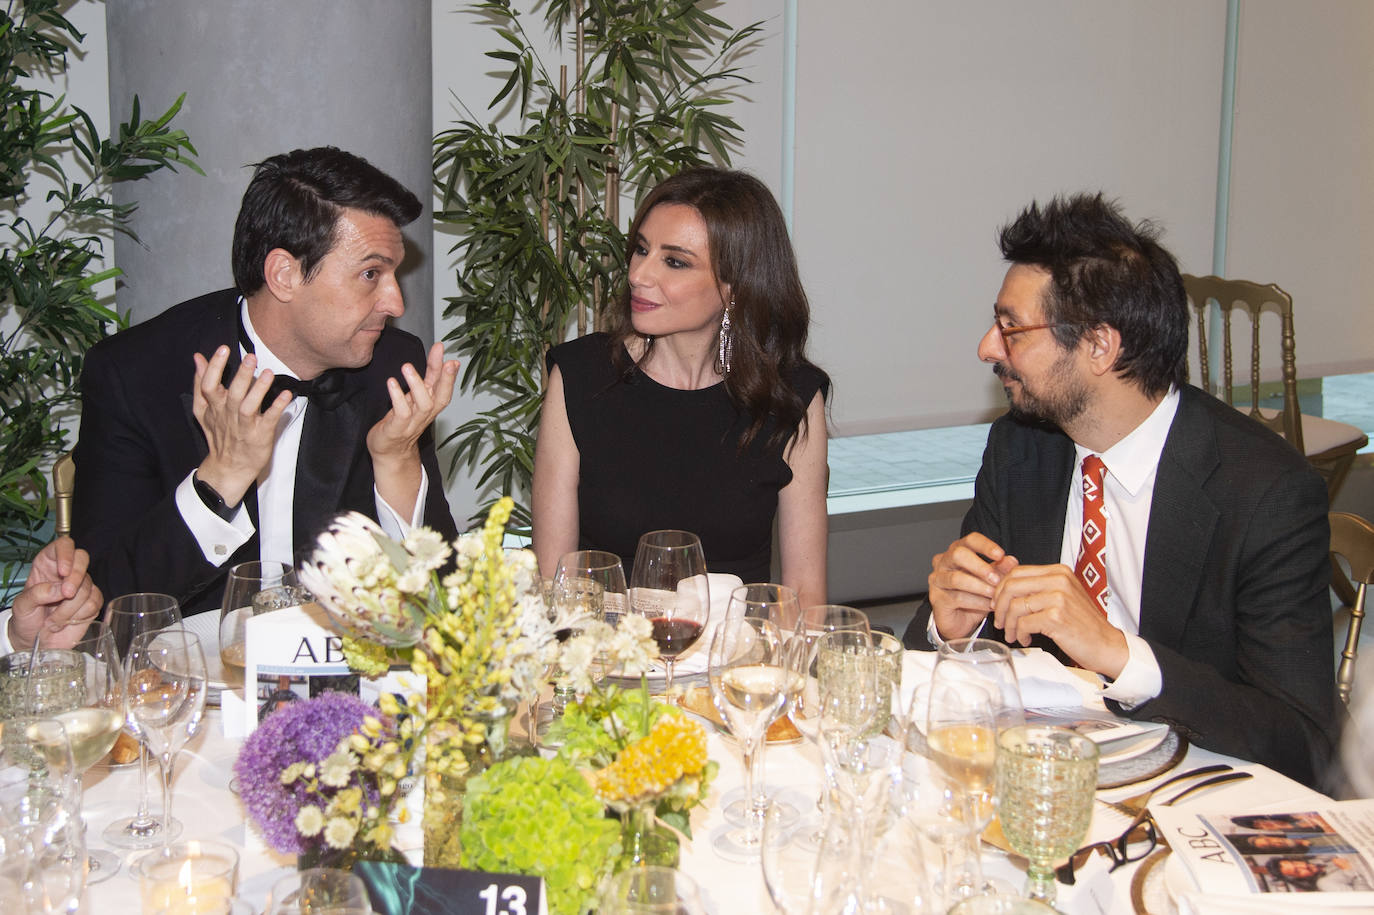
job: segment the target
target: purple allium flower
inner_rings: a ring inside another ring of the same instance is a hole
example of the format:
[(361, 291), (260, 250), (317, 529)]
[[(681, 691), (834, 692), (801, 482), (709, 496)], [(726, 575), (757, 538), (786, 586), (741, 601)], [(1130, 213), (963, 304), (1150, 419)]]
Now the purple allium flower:
[(293, 821), (307, 796), (300, 780), (289, 786), (281, 785), (280, 775), (291, 763), (302, 762), (318, 763), (335, 751), (340, 741), (361, 728), (365, 716), (381, 717), (377, 710), (355, 696), (337, 692), (325, 692), (309, 700), (288, 703), (265, 718), (243, 745), (233, 768), (239, 782), (240, 797), (252, 821), (257, 825), (268, 845), (279, 852), (299, 854), (308, 848), (296, 829)]

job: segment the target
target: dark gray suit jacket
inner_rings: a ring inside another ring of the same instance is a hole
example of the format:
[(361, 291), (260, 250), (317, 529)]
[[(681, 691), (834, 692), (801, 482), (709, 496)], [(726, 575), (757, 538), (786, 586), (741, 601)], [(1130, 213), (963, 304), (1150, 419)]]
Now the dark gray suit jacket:
[[(1192, 386), (1185, 386), (1158, 467), (1145, 550), (1139, 633), (1151, 646), (1162, 671), (1162, 692), (1155, 698), (1122, 715), (1171, 723), (1202, 747), (1268, 765), (1310, 786), (1324, 781), (1337, 737), (1329, 579), (1327, 501), (1323, 483), (1301, 455), (1268, 429)], [(1059, 563), (1067, 496), (1075, 459), (1073, 442), (1057, 428), (1025, 424), (1004, 416), (993, 425), (962, 532), (980, 531), (1027, 565)], [(907, 647), (930, 648), (925, 633), (931, 605), (925, 603), (906, 632)], [(982, 633), (995, 639), (1003, 636), (989, 621)]]
[[(100, 342), (88, 353), (82, 373), (82, 420), (74, 456), (77, 467), (72, 536), (91, 553), (91, 576), (108, 598), (141, 590), (169, 593), (180, 599), (184, 616), (218, 606), (227, 570), (238, 562), (260, 558), (257, 534), (219, 566), (208, 563), (175, 506), (174, 489), (207, 454), (206, 438), (192, 412), (193, 352), (210, 357), (219, 345), (230, 344), (232, 352), (225, 383), (237, 368), (237, 291), (230, 288), (182, 303), (156, 317)], [(292, 535), (298, 559), (307, 553), (316, 536), (339, 511), (355, 510), (375, 518), (374, 476), (364, 437), (390, 407), (384, 379), (400, 376), (401, 365), (408, 361), (424, 374), (425, 349), (415, 336), (389, 327), (381, 334), (369, 366), (346, 372), (343, 403), (330, 412), (313, 405), (306, 411), (298, 460)], [(420, 448), (429, 483), (423, 521), (449, 538), (457, 532), (446, 501), (431, 429), (421, 439)], [(256, 526), (257, 504), (255, 487), (244, 499)]]

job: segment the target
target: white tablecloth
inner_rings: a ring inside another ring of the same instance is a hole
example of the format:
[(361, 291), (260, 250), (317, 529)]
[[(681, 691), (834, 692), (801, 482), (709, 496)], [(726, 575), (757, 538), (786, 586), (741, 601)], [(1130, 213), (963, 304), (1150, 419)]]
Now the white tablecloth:
[[(245, 841), (244, 812), (237, 797), (228, 791), (230, 769), (241, 741), (224, 738), (218, 709), (209, 712), (204, 729), (183, 754), (174, 785), (173, 814), (186, 825), (182, 839), (213, 838), (229, 841), (241, 849), (240, 896), (261, 908), (273, 883), (294, 862), (253, 849)], [(717, 914), (773, 912), (758, 864), (742, 864), (721, 859), (711, 848), (707, 837), (724, 822), (718, 796), (742, 784), (743, 776), (737, 745), (718, 734), (711, 734), (709, 755), (721, 764), (710, 802), (693, 813), (694, 841), (683, 846), (682, 867), (699, 882), (709, 912)], [(1182, 803), (1195, 810), (1275, 809), (1314, 798), (1312, 791), (1264, 767), (1246, 763), (1193, 747), (1176, 771), (1220, 761), (1254, 773), (1255, 778), (1210, 790)], [(132, 813), (137, 803), (137, 766), (118, 770), (97, 767), (87, 775), (85, 804), (89, 843), (94, 847), (105, 847), (99, 835), (109, 822)], [(791, 788), (808, 798), (818, 795), (821, 776), (818, 749), (805, 741), (797, 745), (768, 747), (765, 758), (765, 782), (770, 789)], [(1130, 880), (1135, 867), (1129, 866), (1100, 881), (1060, 888), (1060, 906), (1067, 913), (1131, 913)], [(126, 852), (124, 869), (111, 879), (88, 888), (84, 911), (98, 914), (139, 912), (139, 888), (127, 865), (145, 852)], [(1099, 803), (1088, 839), (1095, 841), (1115, 836), (1127, 824), (1124, 817)], [(1024, 876), (1007, 855), (990, 848), (984, 852), (988, 874), (1020, 887)], [(915, 677), (926, 667), (927, 659), (908, 652), (907, 674)], [(1137, 793), (1151, 782), (1102, 793), (1104, 798), (1117, 799)], [(153, 777), (153, 806), (159, 808), (157, 778)]]

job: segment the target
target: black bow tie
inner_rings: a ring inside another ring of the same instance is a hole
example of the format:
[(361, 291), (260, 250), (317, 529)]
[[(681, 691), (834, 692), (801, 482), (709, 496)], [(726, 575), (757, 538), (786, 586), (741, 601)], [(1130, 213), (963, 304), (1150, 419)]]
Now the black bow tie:
[[(344, 401), (344, 375), (341, 369), (328, 369), (312, 380), (303, 381), (287, 374), (275, 374), (269, 388), (260, 405), (260, 412), (265, 412), (283, 389), (289, 391), (296, 397), (306, 397), (310, 403), (326, 411), (332, 411)], [(243, 324), (241, 311), (238, 326), (239, 342), (245, 353), (255, 353), (255, 347)]]

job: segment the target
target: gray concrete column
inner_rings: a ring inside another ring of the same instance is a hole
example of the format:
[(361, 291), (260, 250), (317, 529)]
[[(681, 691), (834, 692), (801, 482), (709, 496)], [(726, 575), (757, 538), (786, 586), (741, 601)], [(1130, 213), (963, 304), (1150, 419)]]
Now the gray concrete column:
[(424, 214), (404, 230), (408, 253), (401, 278), (407, 311), (396, 323), (427, 341), (434, 339), (432, 186), (431, 167), (431, 3), (417, 0), (107, 0), (111, 122), (126, 119), (136, 94), (145, 115), (161, 113), (184, 91), (187, 99), (175, 123), (190, 134), (206, 178), (183, 169), (174, 175), (163, 172), (119, 189), (117, 199), (139, 203), (132, 225), (140, 241), (116, 238), (114, 260), (125, 273), (116, 292), (117, 307), (137, 323), (195, 295), (232, 285), (230, 254), (233, 223), (254, 162), (290, 149), (331, 144), (362, 156), (409, 187), (425, 204)]

